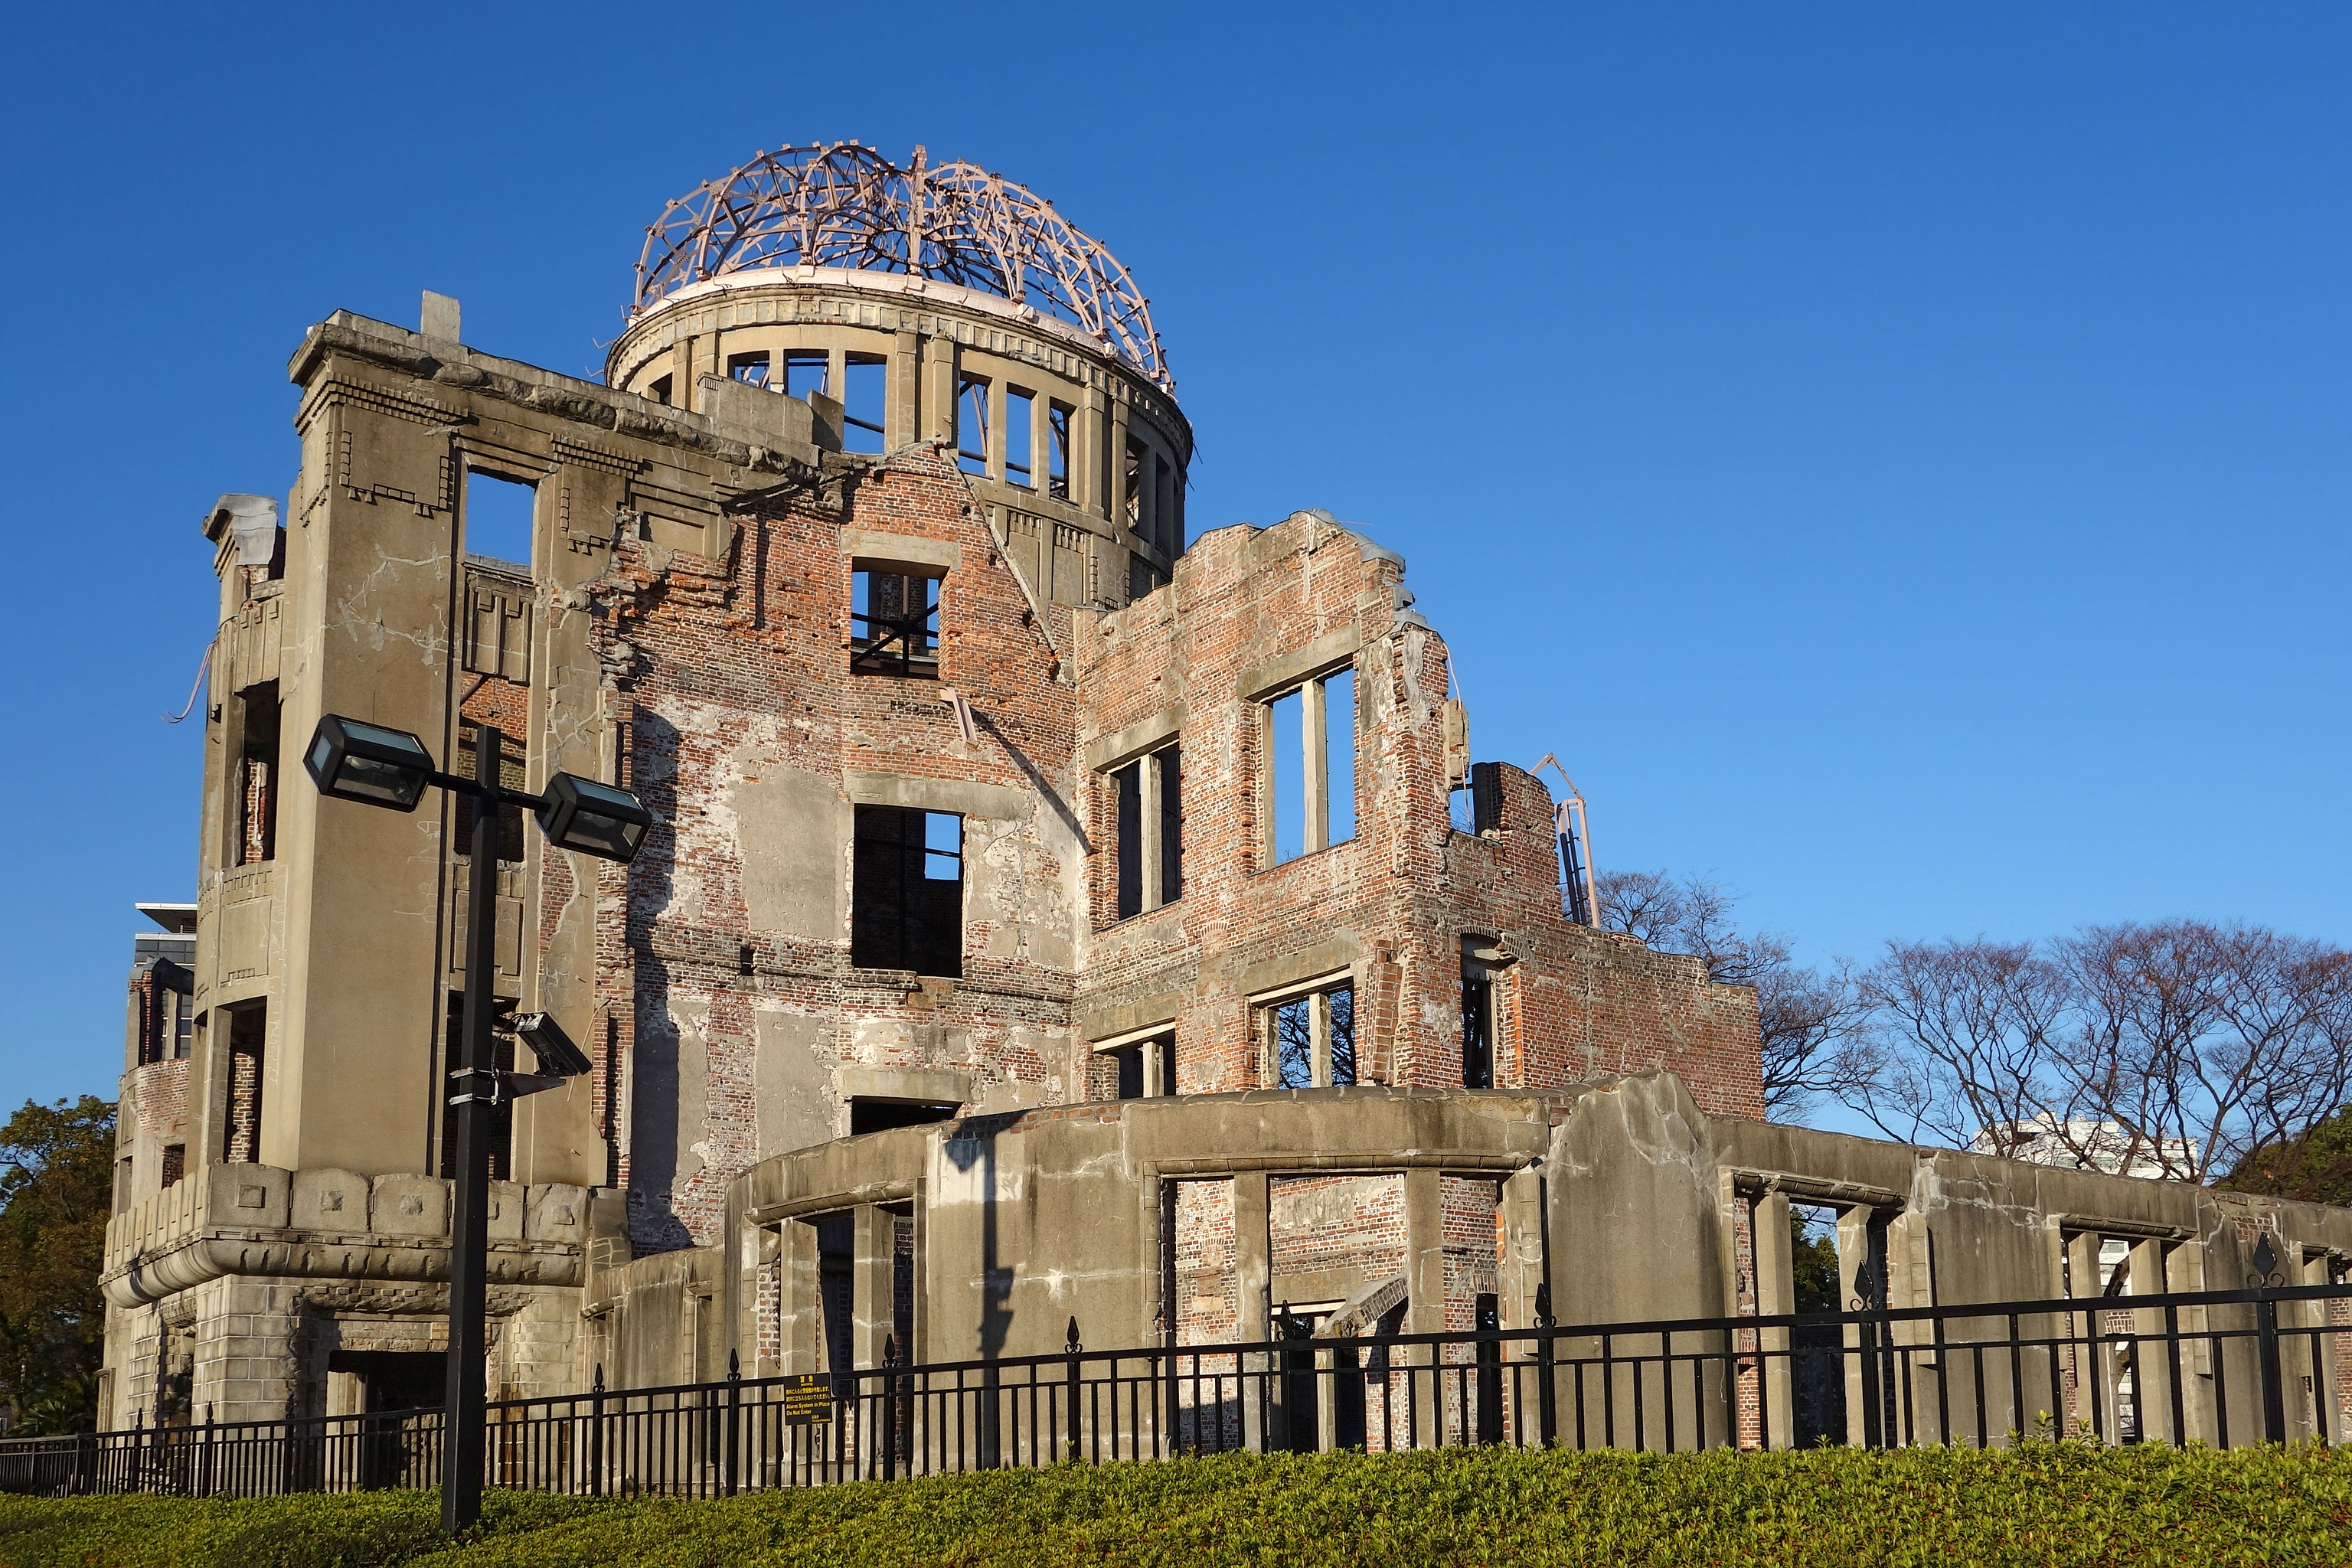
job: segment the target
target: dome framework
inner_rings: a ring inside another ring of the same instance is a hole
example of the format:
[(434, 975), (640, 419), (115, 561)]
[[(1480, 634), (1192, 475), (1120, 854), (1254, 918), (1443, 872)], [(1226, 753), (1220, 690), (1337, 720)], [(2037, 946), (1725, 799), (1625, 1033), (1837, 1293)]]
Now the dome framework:
[(1048, 203), (1020, 184), (963, 161), (928, 165), (921, 146), (903, 170), (872, 149), (849, 142), (768, 152), (671, 203), (648, 233), (637, 269), (633, 320), (691, 284), (749, 271), (812, 267), (911, 274), (992, 294), (1075, 325), (1166, 392), (1174, 388), (1145, 300), (1126, 268), (1099, 242), (1070, 224)]

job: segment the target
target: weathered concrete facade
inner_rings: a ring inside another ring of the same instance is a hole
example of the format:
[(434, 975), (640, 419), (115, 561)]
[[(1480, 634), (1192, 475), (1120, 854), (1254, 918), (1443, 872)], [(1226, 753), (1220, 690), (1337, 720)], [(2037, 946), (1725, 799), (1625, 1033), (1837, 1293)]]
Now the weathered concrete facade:
[[(535, 790), (558, 769), (628, 786), (656, 816), (644, 855), (622, 870), (509, 829), (500, 852), (496, 996), (555, 1014), (597, 1069), (515, 1107), (491, 1217), (494, 1394), (719, 1376), (730, 1351), (765, 1370), (877, 1363), (888, 1340), (920, 1358), (1054, 1350), (1073, 1313), (1097, 1345), (1262, 1336), (1275, 1306), (1414, 1330), (1526, 1324), (1546, 1266), (1561, 1318), (1709, 1314), (1772, 1297), (1748, 1211), (1787, 1191), (1850, 1193), (1859, 1240), (1927, 1225), (1934, 1260), (1906, 1287), (1954, 1300), (2046, 1270), (2058, 1215), (2161, 1213), (2178, 1247), (2223, 1246), (2222, 1199), (2132, 1182), (2051, 1197), (2055, 1173), (1765, 1127), (1753, 994), (1710, 983), (1700, 963), (1563, 920), (1549, 794), (1516, 767), (1483, 767), (1476, 831), (1449, 812), (1471, 769), (1442, 637), (1412, 607), (1403, 561), (1319, 511), (1185, 538), (1183, 477), (1192, 443), (1157, 349), (975, 288), (882, 268), (775, 264), (717, 272), (642, 302), (596, 384), (464, 346), (454, 303), (429, 295), (418, 331), (341, 312), (311, 329), (292, 362), (302, 467), (285, 503), (227, 496), (205, 521), (219, 582), (179, 1170), (164, 1171), (142, 1081), (109, 1252), (110, 1422), (348, 1412), (421, 1397), (445, 1327), (448, 1196), (441, 1150), (447, 1023), (465, 987), (460, 824), (437, 795), (408, 816), (322, 799), (294, 772), (300, 746), (330, 711), (413, 731), (461, 771), (478, 718), (509, 735), (508, 781)], [(2325, 1264), (2352, 1252), (2343, 1215), (2248, 1209)], [(503, 559), (482, 549), (496, 486), (530, 486), (528, 544)]]

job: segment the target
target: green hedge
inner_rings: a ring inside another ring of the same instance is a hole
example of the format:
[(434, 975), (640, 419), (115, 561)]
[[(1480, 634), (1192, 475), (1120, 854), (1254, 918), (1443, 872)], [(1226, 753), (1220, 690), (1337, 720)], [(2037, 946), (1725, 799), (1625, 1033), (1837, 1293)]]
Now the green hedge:
[(1716, 1565), (1990, 1564), (2342, 1564), (2352, 1562), (2352, 1458), (2327, 1450), (2099, 1450), (2078, 1443), (2037, 1443), (2009, 1452), (1923, 1449), (1886, 1455), (1831, 1448), (1804, 1454), (1668, 1456), (1486, 1450), (1377, 1458), (1250, 1456), (856, 1485), (711, 1502), (615, 1502), (493, 1493), (478, 1536), (456, 1548), (439, 1541), (431, 1494), (384, 1493), (237, 1503), (146, 1499), (0, 1501), (0, 1563), (11, 1568), (568, 1568), (594, 1564), (740, 1568), (759, 1564), (1019, 1565), (1294, 1563)]

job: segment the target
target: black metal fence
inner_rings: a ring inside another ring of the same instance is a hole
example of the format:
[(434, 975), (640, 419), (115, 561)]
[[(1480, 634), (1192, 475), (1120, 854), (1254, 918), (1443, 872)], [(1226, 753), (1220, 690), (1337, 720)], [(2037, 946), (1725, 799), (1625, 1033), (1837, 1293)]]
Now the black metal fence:
[[(1665, 1449), (1951, 1443), (1995, 1447), (2044, 1431), (2114, 1443), (2202, 1441), (2218, 1446), (2337, 1438), (2352, 1402), (2352, 1284), (2267, 1289), (1338, 1339), (1288, 1337), (1255, 1343), (1087, 1352), (1073, 1332), (1064, 1353), (698, 1384), (492, 1403), (488, 1412), (487, 1484), (568, 1493), (705, 1496), (855, 1479), (1248, 1449), (1391, 1451), (1473, 1444)], [(246, 1496), (439, 1483), (440, 1411), (253, 1422), (202, 1422), (71, 1436), (0, 1440), (0, 1490), (55, 1495), (136, 1491)]]

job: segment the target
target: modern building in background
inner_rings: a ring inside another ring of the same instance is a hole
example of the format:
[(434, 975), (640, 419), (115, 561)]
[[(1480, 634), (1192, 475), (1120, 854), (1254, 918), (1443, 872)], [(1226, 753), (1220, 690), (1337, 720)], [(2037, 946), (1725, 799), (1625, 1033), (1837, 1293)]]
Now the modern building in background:
[[(1563, 1322), (1783, 1309), (1790, 1201), (1834, 1207), (1846, 1284), (1897, 1302), (2023, 1299), (2062, 1291), (2067, 1250), (2118, 1235), (2153, 1251), (2135, 1282), (2224, 1278), (2264, 1229), (2321, 1279), (2352, 1255), (2352, 1215), (1764, 1124), (1755, 996), (1709, 981), (1701, 964), (1566, 919), (1551, 797), (1528, 772), (1473, 755), (1443, 636), (1415, 609), (1402, 559), (1320, 510), (1206, 527), (1186, 511), (1194, 437), (1142, 292), (1108, 250), (1034, 195), (975, 166), (837, 145), (770, 154), (677, 203), (648, 233), (627, 323), (593, 383), (467, 346), (456, 301), (428, 294), (415, 329), (339, 312), (310, 330), (290, 361), (300, 473), (286, 497), (226, 494), (205, 519), (218, 599), (189, 951), (157, 952), (133, 982), (103, 1415), (112, 1425), (382, 1410), (434, 1400), (446, 1337), (447, 1047), (467, 989), (554, 1015), (597, 1070), (513, 1105), (499, 1133), (491, 1225), (492, 1394), (522, 1394), (763, 1373), (1058, 1350), (1073, 1316), (1098, 1348), (1264, 1338), (1278, 1319), (1324, 1333), (1527, 1325), (1543, 1281)], [(417, 733), (450, 771), (470, 773), (473, 721), (518, 738), (499, 766), (521, 788), (564, 770), (635, 790), (657, 821), (626, 868), (565, 853), (509, 823), (496, 866), (466, 867), (464, 804), (436, 795), (411, 816), (323, 802), (299, 772), (299, 749), (328, 711)], [(493, 973), (461, 967), (470, 876), (498, 879)]]

